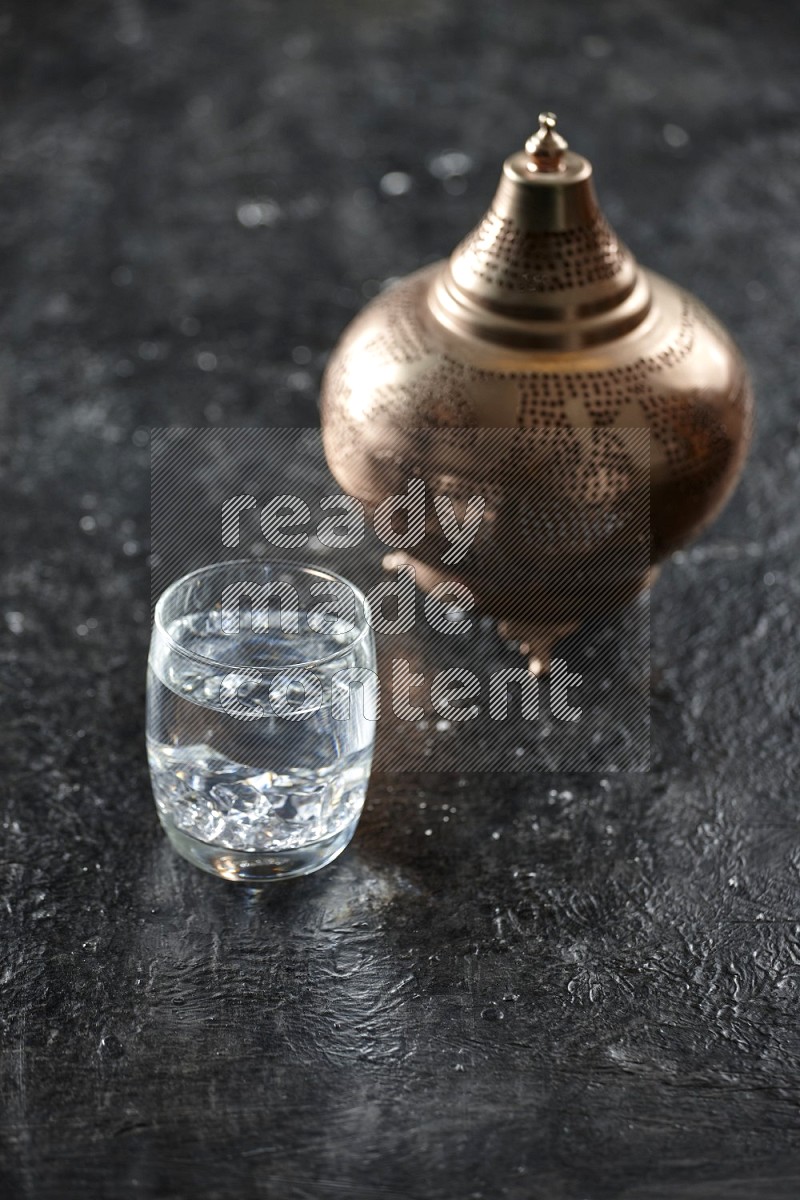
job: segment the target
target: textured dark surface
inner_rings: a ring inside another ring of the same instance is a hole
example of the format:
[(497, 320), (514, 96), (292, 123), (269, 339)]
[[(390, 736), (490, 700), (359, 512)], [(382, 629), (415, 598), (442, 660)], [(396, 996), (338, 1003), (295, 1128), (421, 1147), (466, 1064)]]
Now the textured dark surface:
[[(679, 2), (588, 4), (196, 3), (20, 4), (2, 15), (2, 526), (2, 1126), (3, 1197), (319, 1197), (780, 1200), (800, 1194), (800, 838), (798, 834), (798, 465), (796, 293), (800, 268), (797, 37), (794, 7)], [(323, 358), (342, 328), (378, 284), (448, 250), (486, 206), (503, 156), (522, 142), (541, 106), (556, 108), (571, 139), (594, 160), (608, 216), (641, 260), (695, 290), (734, 331), (751, 363), (760, 404), (756, 443), (742, 486), (716, 527), (666, 569), (653, 597), (653, 771), (643, 776), (374, 777), (368, 808), (352, 849), (325, 874), (257, 896), (202, 876), (172, 856), (155, 821), (141, 742), (148, 621), (148, 427), (159, 424), (313, 424)], [(464, 176), (441, 180), (443, 150), (468, 153)], [(408, 173), (409, 191), (388, 196), (379, 183), (388, 172)]]

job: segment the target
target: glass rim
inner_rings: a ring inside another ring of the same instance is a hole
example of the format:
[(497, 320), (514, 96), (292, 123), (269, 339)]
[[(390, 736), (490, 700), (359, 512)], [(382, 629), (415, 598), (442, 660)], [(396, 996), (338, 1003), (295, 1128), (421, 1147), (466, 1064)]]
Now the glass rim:
[(301, 662), (293, 662), (279, 667), (261, 666), (254, 668), (266, 674), (276, 674), (287, 671), (318, 667), (345, 656), (361, 643), (366, 636), (372, 632), (370, 604), (364, 593), (348, 579), (329, 568), (306, 562), (277, 559), (258, 560), (250, 559), (230, 559), (204, 565), (180, 577), (169, 584), (159, 596), (154, 607), (153, 627), (166, 641), (171, 649), (186, 657), (205, 664), (232, 670), (249, 668), (252, 664), (224, 662), (217, 658), (199, 653), (182, 645), (173, 638), (164, 624), (163, 609), (167, 601), (178, 588), (194, 579), (223, 568), (246, 567), (261, 567), (282, 570), (288, 569), (318, 575), (344, 585), (350, 589), (362, 606), (364, 618), (360, 628), (356, 627), (353, 639), (346, 645), (328, 655)]

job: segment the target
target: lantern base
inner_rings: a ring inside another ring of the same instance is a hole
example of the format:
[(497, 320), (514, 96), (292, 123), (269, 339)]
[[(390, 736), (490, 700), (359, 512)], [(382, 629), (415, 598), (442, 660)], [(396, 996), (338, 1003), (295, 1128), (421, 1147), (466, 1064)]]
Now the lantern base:
[(542, 625), (516, 621), (500, 620), (497, 624), (497, 631), (500, 637), (509, 642), (516, 643), (519, 652), (527, 658), (529, 672), (536, 677), (549, 674), (554, 648), (560, 640), (579, 628), (581, 622), (577, 620), (555, 624)]
[[(589, 606), (582, 614), (552, 622), (536, 622), (524, 619), (498, 619), (496, 625), (497, 633), (504, 641), (516, 644), (519, 652), (527, 658), (530, 672), (537, 677), (549, 675), (554, 649), (561, 640), (581, 627), (587, 620), (618, 611), (634, 601), (652, 587), (660, 571), (660, 564), (655, 564), (639, 577), (627, 580), (608, 595), (606, 604), (600, 609), (597, 605)], [(435, 586), (448, 582), (446, 575), (427, 564), (412, 558), (402, 551), (394, 551), (383, 558), (382, 565), (385, 570), (394, 571), (403, 566), (413, 568), (418, 587), (424, 592), (429, 592)], [(482, 610), (485, 614), (491, 612), (490, 604), (483, 598), (486, 605)], [(481, 596), (476, 596), (477, 608), (481, 611)]]

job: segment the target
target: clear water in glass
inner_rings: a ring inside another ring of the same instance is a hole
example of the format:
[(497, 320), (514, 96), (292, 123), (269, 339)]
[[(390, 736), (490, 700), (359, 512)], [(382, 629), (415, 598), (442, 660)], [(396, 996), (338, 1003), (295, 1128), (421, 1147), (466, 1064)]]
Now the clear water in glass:
[[(148, 667), (147, 744), (153, 790), (161, 822), (179, 852), (203, 868), (228, 878), (257, 881), (306, 873), (330, 862), (349, 842), (362, 811), (372, 758), (377, 698), (373, 637), (363, 596), (340, 577), (312, 568), (263, 564), (221, 564), (177, 582), (158, 602)], [(231, 601), (237, 587), (250, 604)]]

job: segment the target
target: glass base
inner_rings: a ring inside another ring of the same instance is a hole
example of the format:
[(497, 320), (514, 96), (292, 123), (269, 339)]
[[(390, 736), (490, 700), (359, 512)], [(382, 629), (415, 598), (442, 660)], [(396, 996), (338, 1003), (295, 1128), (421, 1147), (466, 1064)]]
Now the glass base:
[(353, 838), (358, 822), (358, 817), (331, 837), (301, 847), (279, 851), (248, 851), (234, 850), (203, 842), (183, 832), (160, 816), (161, 823), (174, 849), (186, 860), (209, 873), (230, 881), (246, 883), (252, 886), (310, 874), (326, 866), (339, 856)]

